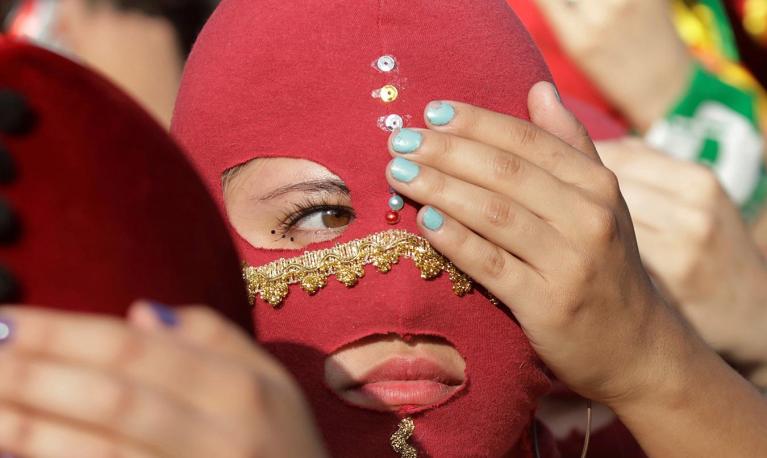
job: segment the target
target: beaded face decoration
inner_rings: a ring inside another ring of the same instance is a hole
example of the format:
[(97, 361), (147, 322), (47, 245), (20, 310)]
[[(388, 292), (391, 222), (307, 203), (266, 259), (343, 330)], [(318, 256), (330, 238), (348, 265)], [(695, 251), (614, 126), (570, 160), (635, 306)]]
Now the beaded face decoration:
[[(395, 57), (391, 55), (383, 55), (374, 62), (372, 67), (378, 71), (391, 77), (391, 82), (378, 89), (372, 91), (372, 97), (379, 100), (385, 104), (391, 104), (399, 98), (403, 81), (399, 76), (399, 69), (397, 61)], [(400, 211), (404, 208), (405, 202), (401, 196), (390, 190), (391, 196), (388, 201), (388, 210), (385, 217), (387, 223), (391, 225), (397, 225), (401, 220)], [(390, 113), (379, 118), (378, 123), (379, 127), (384, 131), (389, 133), (404, 127), (406, 118), (397, 113)]]

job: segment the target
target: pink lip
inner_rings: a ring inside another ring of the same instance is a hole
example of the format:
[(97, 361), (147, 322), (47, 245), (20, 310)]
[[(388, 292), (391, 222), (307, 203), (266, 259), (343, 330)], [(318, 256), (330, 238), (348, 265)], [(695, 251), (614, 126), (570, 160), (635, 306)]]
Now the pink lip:
[(423, 358), (409, 358), (397, 357), (387, 361), (368, 372), (357, 384), (347, 387), (344, 391), (344, 397), (353, 404), (372, 409), (388, 411), (406, 409), (416, 409), (442, 403), (454, 395), (462, 386), (463, 380), (454, 376), (436, 362)]

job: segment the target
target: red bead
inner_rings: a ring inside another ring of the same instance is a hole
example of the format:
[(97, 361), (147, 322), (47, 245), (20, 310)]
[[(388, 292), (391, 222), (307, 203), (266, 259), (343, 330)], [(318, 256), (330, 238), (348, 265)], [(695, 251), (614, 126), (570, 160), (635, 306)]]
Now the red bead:
[(400, 216), (399, 212), (391, 210), (387, 212), (386, 217), (387, 224), (394, 225), (400, 222)]

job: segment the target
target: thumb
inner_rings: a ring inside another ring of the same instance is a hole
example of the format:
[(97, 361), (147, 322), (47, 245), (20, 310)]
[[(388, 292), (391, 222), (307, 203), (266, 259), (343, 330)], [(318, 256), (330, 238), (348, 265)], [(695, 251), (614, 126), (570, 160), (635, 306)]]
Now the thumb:
[(543, 81), (536, 84), (531, 88), (528, 97), (528, 107), (532, 123), (547, 131), (594, 160), (600, 161), (595, 147), (585, 127), (570, 111), (565, 108), (555, 87), (552, 83)]

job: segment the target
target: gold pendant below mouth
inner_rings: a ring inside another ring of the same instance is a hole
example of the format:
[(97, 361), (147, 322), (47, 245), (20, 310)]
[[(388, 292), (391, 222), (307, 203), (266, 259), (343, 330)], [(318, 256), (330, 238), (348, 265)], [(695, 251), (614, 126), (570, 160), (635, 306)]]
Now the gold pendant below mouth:
[(428, 280), (436, 278), (445, 272), (449, 275), (454, 293), (461, 298), (473, 290), (473, 281), (433, 248), (425, 238), (402, 230), (389, 230), (323, 250), (306, 252), (302, 255), (294, 258), (281, 259), (262, 266), (244, 266), (242, 275), (246, 281), (250, 303), (254, 304), (258, 296), (274, 307), (279, 307), (288, 295), (290, 285), (299, 284), (304, 291), (311, 295), (315, 294), (326, 285), (329, 276), (335, 276), (338, 281), (348, 287), (354, 286), (364, 275), (364, 266), (373, 264), (380, 273), (388, 273), (401, 258), (411, 259), (419, 270), (422, 278)]
[(399, 423), (397, 431), (392, 436), (390, 440), (391, 447), (395, 452), (400, 454), (401, 458), (417, 458), (418, 454), (416, 449), (407, 442), (411, 438), (415, 428), (414, 422), (412, 418), (405, 418)]

